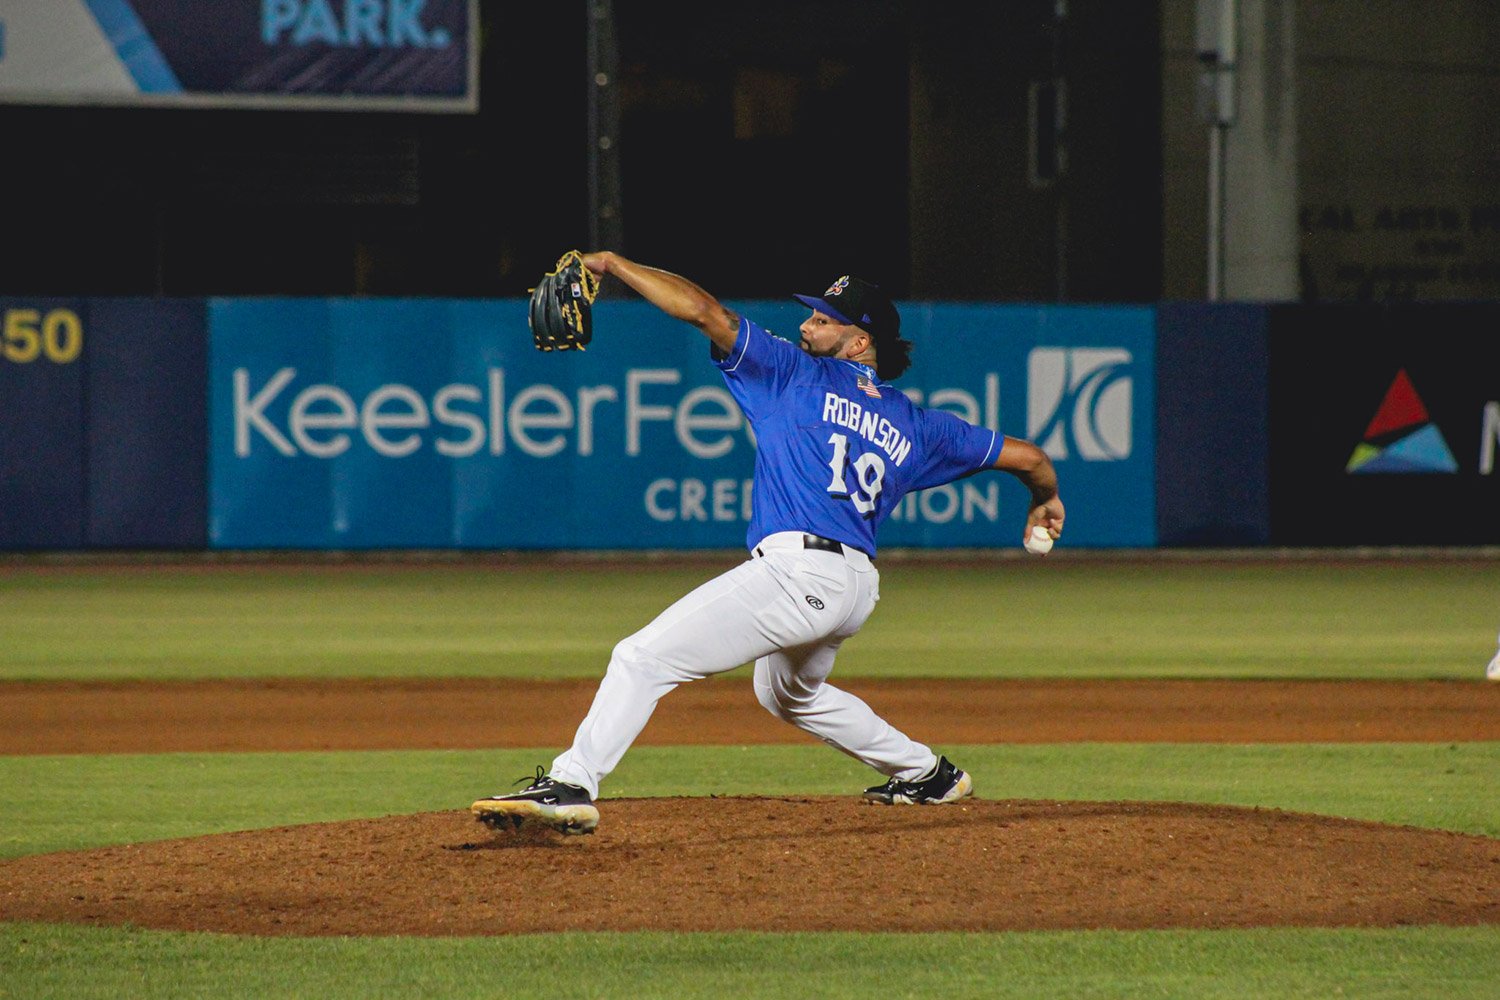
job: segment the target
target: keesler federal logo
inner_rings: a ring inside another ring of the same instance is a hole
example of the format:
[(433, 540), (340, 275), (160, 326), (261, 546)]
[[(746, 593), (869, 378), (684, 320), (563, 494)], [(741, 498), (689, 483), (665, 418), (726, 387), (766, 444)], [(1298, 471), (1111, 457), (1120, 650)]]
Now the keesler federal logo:
[(1446, 442), (1417, 393), (1405, 370), (1400, 369), (1346, 466), (1348, 474), (1384, 473), (1407, 474), (1450, 474), (1458, 472), (1458, 466)]
[(1133, 445), (1133, 355), (1123, 348), (1077, 348), (1037, 347), (1028, 354), (1028, 437), (1056, 461), (1077, 457), (1087, 461), (1120, 461), (1130, 458)]

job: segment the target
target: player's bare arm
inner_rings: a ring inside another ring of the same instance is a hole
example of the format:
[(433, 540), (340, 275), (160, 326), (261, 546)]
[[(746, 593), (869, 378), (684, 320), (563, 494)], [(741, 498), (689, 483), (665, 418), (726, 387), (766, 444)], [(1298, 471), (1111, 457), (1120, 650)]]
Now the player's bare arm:
[(1033, 527), (1039, 525), (1045, 528), (1053, 539), (1059, 538), (1062, 530), (1065, 514), (1058, 492), (1058, 483), (1055, 467), (1044, 451), (1029, 441), (1006, 436), (999, 456), (991, 467), (1012, 474), (1030, 490), (1033, 499), (1022, 538), (1029, 535)]
[(584, 265), (599, 276), (614, 275), (669, 316), (697, 327), (721, 350), (727, 352), (733, 349), (737, 335), (740, 319), (738, 315), (725, 307), (713, 296), (689, 279), (667, 271), (637, 263), (611, 251), (602, 251), (583, 255)]

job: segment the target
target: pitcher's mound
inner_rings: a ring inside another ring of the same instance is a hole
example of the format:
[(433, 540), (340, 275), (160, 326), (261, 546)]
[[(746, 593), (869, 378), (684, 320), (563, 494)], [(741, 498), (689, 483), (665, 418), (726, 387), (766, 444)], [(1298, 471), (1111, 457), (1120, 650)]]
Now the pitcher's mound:
[(22, 858), (0, 864), (0, 917), (273, 935), (480, 935), (569, 930), (828, 930), (895, 931), (1445, 924), (1500, 923), (1500, 839), (1276, 811), (1186, 804), (970, 800), (941, 807), (878, 807), (843, 798), (603, 799), (599, 830), (594, 836), (564, 837), (546, 830), (491, 833), (462, 811), (301, 826)]

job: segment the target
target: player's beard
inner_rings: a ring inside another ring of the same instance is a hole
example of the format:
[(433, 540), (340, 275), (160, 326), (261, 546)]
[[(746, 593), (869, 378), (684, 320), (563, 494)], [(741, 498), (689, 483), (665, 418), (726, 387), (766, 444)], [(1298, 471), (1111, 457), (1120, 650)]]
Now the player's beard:
[(839, 357), (849, 341), (855, 334), (851, 331), (845, 331), (829, 346), (821, 350), (815, 349), (805, 337), (800, 338), (800, 348), (813, 357)]

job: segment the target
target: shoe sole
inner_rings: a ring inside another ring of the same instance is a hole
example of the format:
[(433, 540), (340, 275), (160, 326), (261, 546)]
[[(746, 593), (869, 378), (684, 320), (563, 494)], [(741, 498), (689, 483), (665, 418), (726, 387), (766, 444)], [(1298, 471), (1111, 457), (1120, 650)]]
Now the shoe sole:
[(478, 822), (500, 829), (507, 822), (513, 827), (519, 827), (527, 821), (537, 822), (570, 835), (592, 834), (598, 824), (599, 812), (592, 804), (577, 804), (555, 805), (526, 800), (479, 800), (472, 803), (470, 810)]
[(868, 804), (895, 805), (929, 805), (950, 803), (972, 795), (972, 780), (966, 772), (960, 771), (958, 780), (950, 791), (941, 798), (931, 798), (913, 799), (903, 796), (886, 797), (869, 793), (864, 794), (863, 799)]

